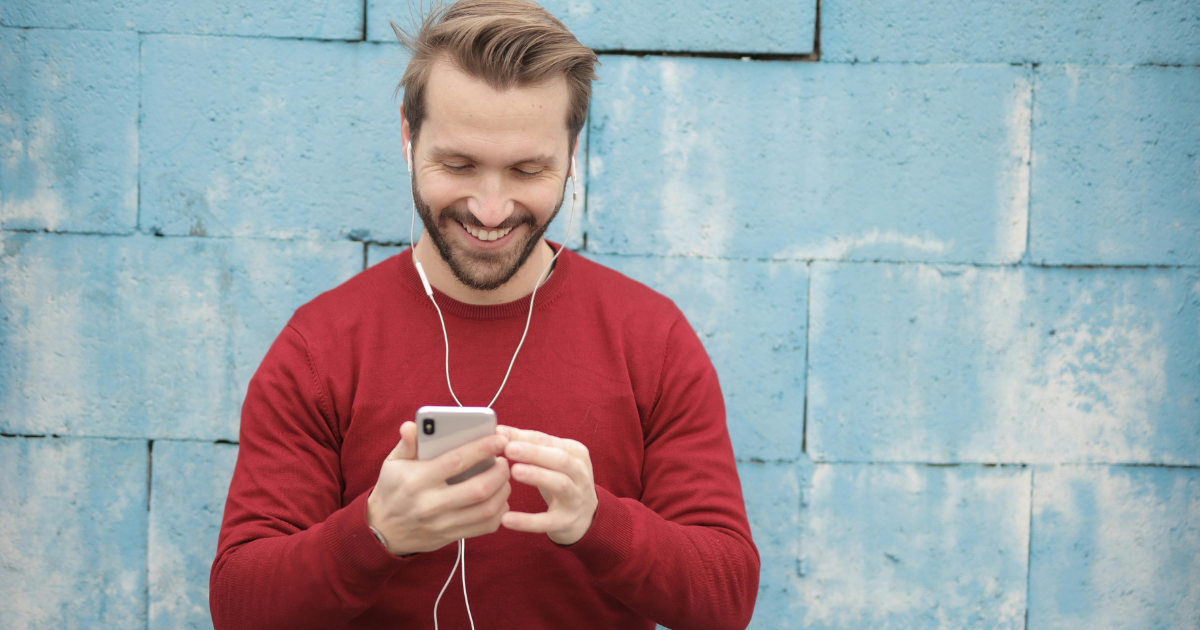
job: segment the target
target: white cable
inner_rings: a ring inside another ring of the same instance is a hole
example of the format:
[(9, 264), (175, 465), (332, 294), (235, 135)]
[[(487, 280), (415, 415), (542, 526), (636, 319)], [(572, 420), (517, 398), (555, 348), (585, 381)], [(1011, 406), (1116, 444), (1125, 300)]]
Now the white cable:
[(469, 600), (467, 595), (467, 591), (465, 573), (465, 539), (459, 539), (459, 549), (461, 564), (460, 574), (461, 576), (463, 588), (464, 600), (470, 624), (471, 630), (475, 630), (473, 619), (469, 604)]

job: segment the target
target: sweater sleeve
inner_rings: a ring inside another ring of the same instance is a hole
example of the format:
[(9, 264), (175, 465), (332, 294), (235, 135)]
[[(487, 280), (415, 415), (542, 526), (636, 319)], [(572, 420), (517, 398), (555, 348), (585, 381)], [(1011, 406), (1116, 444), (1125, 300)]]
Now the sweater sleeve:
[(210, 603), (215, 629), (331, 628), (340, 626), (370, 606), (386, 579), (406, 561), (392, 556), (373, 535), (366, 523), (366, 492), (342, 505), (342, 482), (336, 421), (328, 399), (324, 394), (304, 338), (289, 325), (276, 340), (252, 380), (242, 410), (239, 451), (210, 578)]
[(670, 331), (660, 379), (658, 399), (645, 426), (645, 442), (642, 499), (620, 498), (597, 486), (599, 504), (591, 528), (581, 540), (568, 548), (580, 559), (597, 584), (637, 612), (675, 630), (730, 628), (744, 628), (750, 621), (758, 589), (760, 558), (752, 539), (725, 417), (724, 403), (715, 370), (691, 326), (681, 315)]

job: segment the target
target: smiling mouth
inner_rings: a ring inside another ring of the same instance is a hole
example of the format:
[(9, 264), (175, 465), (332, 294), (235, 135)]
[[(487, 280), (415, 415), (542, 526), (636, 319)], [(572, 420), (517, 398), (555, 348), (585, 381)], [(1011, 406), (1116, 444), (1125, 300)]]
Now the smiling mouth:
[(489, 230), (485, 228), (476, 228), (460, 222), (466, 231), (477, 239), (483, 241), (494, 241), (504, 237), (512, 231), (513, 227), (497, 230)]

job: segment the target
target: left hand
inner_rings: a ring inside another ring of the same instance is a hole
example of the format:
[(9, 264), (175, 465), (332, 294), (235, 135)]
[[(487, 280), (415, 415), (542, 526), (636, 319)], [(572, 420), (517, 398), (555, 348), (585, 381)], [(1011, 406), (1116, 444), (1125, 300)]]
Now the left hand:
[(496, 432), (508, 438), (505, 455), (512, 464), (510, 479), (537, 487), (548, 506), (547, 512), (533, 514), (509, 511), (502, 516), (501, 525), (511, 530), (536, 533), (546, 533), (551, 540), (560, 545), (570, 545), (579, 541), (590, 529), (598, 504), (589, 452), (585, 446), (577, 441), (555, 437), (541, 432), (499, 425)]

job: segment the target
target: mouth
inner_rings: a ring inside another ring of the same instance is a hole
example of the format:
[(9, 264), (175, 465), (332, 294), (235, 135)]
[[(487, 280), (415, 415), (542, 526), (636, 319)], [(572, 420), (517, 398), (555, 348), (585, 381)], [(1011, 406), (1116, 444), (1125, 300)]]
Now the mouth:
[(508, 235), (513, 231), (513, 227), (502, 229), (496, 229), (478, 228), (459, 222), (463, 229), (468, 234), (476, 241), (489, 243), (505, 240)]

